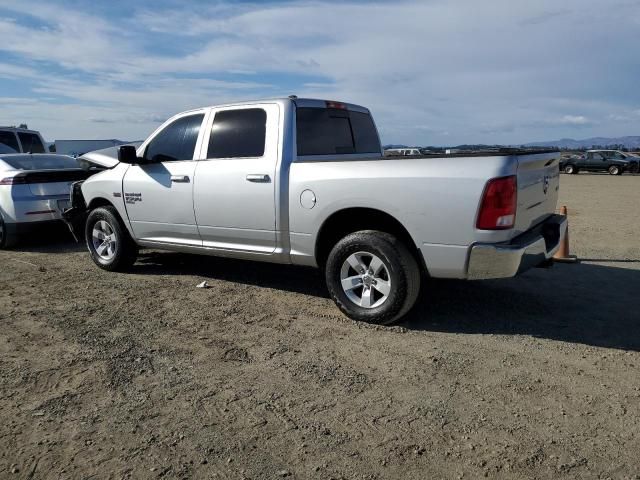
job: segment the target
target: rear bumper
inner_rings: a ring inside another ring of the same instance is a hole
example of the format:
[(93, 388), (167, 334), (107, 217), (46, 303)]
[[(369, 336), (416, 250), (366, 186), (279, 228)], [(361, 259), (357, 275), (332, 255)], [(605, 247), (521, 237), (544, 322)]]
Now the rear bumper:
[(51, 227), (59, 227), (65, 225), (62, 220), (42, 220), (38, 221), (34, 221), (23, 223), (5, 223), (5, 227), (6, 233), (10, 236), (23, 236), (40, 229), (45, 229)]
[(504, 278), (509, 278), (541, 264), (553, 257), (559, 248), (561, 242), (566, 235), (567, 227), (567, 220), (565, 216), (559, 215), (553, 215), (541, 223), (508, 243), (498, 244), (476, 244), (472, 246), (469, 255), (467, 271), (467, 279), (474, 280)]

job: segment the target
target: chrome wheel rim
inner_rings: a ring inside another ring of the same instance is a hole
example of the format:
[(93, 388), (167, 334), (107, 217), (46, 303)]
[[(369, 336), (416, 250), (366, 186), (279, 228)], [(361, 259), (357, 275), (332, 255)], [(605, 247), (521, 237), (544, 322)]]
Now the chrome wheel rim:
[(568, 167), (565, 169), (566, 173), (571, 174), (573, 173), (573, 167)]
[(116, 233), (110, 224), (104, 220), (100, 220), (94, 225), (92, 233), (92, 242), (95, 252), (102, 260), (109, 261), (115, 256), (118, 244)]
[(349, 255), (341, 267), (340, 276), (341, 285), (344, 293), (351, 302), (360, 307), (370, 309), (376, 308), (383, 304), (389, 297), (391, 289), (391, 280), (388, 267), (385, 264), (377, 255), (369, 252), (360, 251)]

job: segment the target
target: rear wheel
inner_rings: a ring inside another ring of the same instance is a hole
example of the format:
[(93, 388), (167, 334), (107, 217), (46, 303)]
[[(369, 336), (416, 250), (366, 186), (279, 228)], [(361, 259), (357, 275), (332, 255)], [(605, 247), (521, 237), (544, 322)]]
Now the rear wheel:
[(85, 227), (85, 239), (92, 259), (100, 268), (110, 271), (124, 271), (131, 267), (136, 259), (138, 251), (137, 246), (122, 223), (114, 207), (101, 207), (90, 212)]
[(402, 242), (392, 235), (383, 232), (367, 230), (353, 233), (340, 240), (332, 249), (327, 260), (325, 271), (327, 287), (334, 301), (341, 311), (352, 319), (378, 324), (390, 324), (400, 319), (413, 307), (418, 297), (420, 286), (420, 272), (416, 259)]
[(612, 175), (619, 175), (621, 172), (621, 168), (615, 165), (611, 165), (608, 169), (609, 174)]
[(0, 212), (0, 249), (9, 248), (13, 246), (17, 243), (17, 236), (10, 234), (8, 229), (3, 217)]
[(565, 166), (564, 171), (567, 174), (573, 174), (577, 173), (577, 170), (575, 166), (570, 164)]

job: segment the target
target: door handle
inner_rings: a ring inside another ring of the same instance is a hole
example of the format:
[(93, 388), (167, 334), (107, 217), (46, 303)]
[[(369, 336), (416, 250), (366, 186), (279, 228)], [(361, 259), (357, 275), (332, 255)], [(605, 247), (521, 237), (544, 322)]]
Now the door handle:
[(171, 175), (170, 180), (171, 178), (171, 182), (176, 183), (189, 183), (190, 180), (189, 176), (185, 175)]
[(246, 176), (246, 180), (250, 182), (259, 183), (269, 183), (271, 180), (268, 174), (249, 174)]

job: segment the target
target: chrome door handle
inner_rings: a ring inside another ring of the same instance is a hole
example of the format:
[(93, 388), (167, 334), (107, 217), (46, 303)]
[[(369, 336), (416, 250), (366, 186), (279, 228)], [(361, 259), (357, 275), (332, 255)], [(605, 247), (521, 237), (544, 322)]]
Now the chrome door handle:
[(260, 183), (269, 183), (270, 179), (269, 175), (265, 174), (249, 174), (246, 176), (246, 180), (251, 182)]
[(190, 179), (189, 176), (185, 175), (171, 175), (170, 180), (171, 178), (171, 182), (178, 183), (189, 183)]

